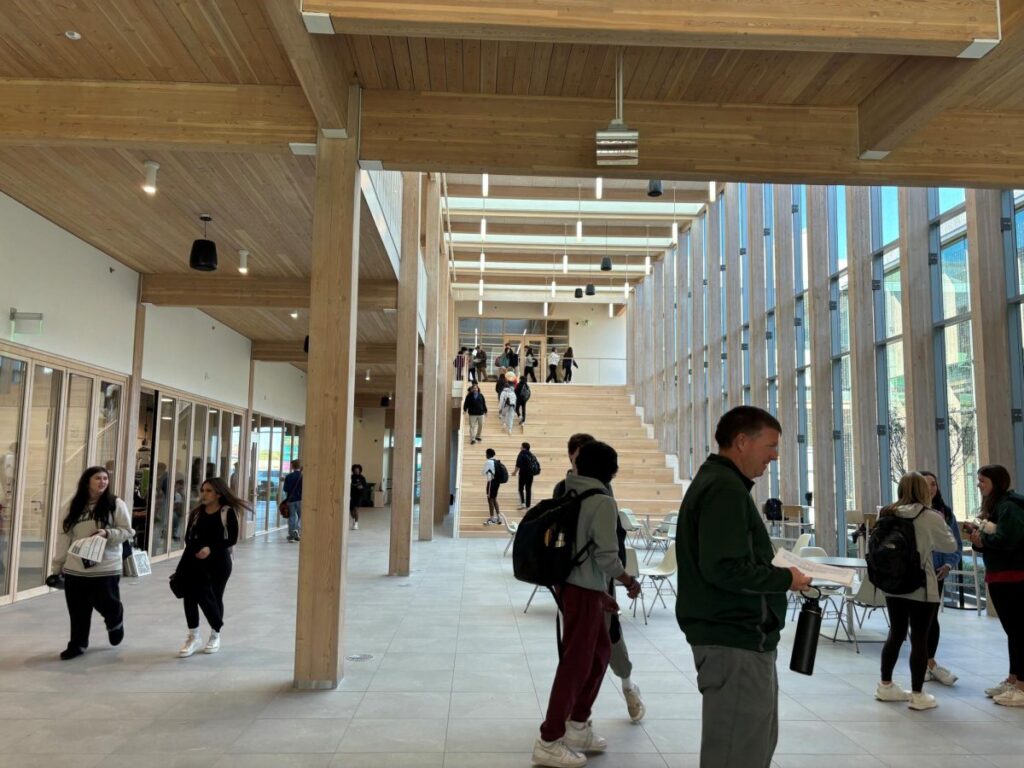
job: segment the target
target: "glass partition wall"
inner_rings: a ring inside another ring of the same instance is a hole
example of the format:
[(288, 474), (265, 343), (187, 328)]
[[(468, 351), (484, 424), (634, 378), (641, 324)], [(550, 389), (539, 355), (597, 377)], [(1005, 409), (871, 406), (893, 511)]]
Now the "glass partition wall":
[(95, 465), (105, 466), (115, 482), (120, 451), (124, 380), (108, 374), (32, 355), (16, 347), (0, 347), (0, 604), (45, 591), (55, 537), (84, 468)]

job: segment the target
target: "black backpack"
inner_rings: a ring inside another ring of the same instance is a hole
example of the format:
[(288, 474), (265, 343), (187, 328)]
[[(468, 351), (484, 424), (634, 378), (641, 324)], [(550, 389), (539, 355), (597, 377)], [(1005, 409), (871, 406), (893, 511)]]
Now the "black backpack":
[(537, 477), (541, 472), (541, 466), (536, 456), (531, 452), (527, 454), (528, 467), (530, 474)]
[(530, 509), (520, 521), (513, 543), (513, 571), (516, 579), (527, 583), (550, 588), (563, 584), (574, 568), (587, 559), (593, 542), (588, 542), (578, 550), (576, 544), (577, 530), (582, 501), (591, 496), (605, 493), (598, 489), (591, 489), (579, 494), (572, 490), (562, 497), (544, 500)]
[(494, 458), (494, 481), (500, 484), (508, 483), (509, 478), (509, 474), (507, 469), (502, 462)]
[(769, 498), (764, 502), (763, 509), (765, 519), (770, 522), (779, 522), (783, 520), (783, 506), (781, 500), (777, 498)]
[(528, 385), (524, 379), (517, 395), (520, 401), (525, 403), (530, 399), (531, 393), (530, 389)]
[(875, 587), (885, 593), (895, 595), (906, 595), (926, 585), (926, 578), (917, 546), (914, 521), (924, 512), (924, 508), (913, 518), (905, 518), (894, 515), (880, 516), (870, 535), (866, 560), (869, 579)]

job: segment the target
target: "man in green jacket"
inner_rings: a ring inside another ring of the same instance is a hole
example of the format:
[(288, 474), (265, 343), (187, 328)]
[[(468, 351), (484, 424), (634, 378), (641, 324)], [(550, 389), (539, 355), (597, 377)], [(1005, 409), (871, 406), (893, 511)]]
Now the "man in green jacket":
[(772, 460), (777, 460), (781, 425), (770, 413), (756, 407), (742, 406), (730, 410), (718, 421), (715, 436), (720, 452), (710, 455), (698, 471), (682, 501), (677, 529), (678, 595), (676, 607), (677, 621), (691, 646), (698, 675), (698, 686), (703, 698), (701, 768), (769, 768), (778, 739), (778, 685), (775, 664), (777, 647), (786, 612), (786, 591), (808, 588), (811, 579), (795, 568), (772, 567), (773, 549), (763, 522), (750, 495), (754, 479), (762, 475)]

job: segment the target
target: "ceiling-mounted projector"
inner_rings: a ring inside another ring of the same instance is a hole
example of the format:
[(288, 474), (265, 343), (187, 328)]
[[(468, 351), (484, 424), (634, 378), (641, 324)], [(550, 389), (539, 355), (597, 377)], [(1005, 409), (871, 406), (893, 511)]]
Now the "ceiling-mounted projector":
[(596, 131), (596, 165), (601, 166), (638, 166), (639, 156), (639, 132), (631, 129), (625, 123), (623, 117), (623, 51), (619, 49), (617, 58), (616, 77), (616, 114), (606, 130)]

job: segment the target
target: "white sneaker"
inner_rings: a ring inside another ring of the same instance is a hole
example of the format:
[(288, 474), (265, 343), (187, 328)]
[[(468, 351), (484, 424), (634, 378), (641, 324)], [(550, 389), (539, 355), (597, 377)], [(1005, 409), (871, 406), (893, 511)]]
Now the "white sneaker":
[(559, 739), (552, 742), (547, 742), (538, 738), (535, 743), (532, 755), (532, 761), (534, 765), (545, 766), (552, 768), (581, 768), (588, 762), (585, 756), (576, 752), (567, 746), (564, 739)]
[(352, 529), (355, 530), (359, 530), (359, 525), (358, 521), (357, 521), (353, 523)]
[(1006, 692), (1012, 688), (1017, 687), (1006, 679), (995, 686), (985, 690), (985, 695), (990, 698), (993, 698)]
[(211, 630), (211, 632), (207, 643), (203, 649), (203, 652), (207, 654), (212, 654), (218, 652), (220, 648), (220, 633)]
[(186, 658), (191, 656), (202, 648), (203, 644), (198, 630), (190, 630), (185, 642), (177, 654), (181, 658)]
[(566, 732), (564, 738), (566, 745), (575, 752), (602, 752), (606, 750), (608, 744), (606, 739), (594, 733), (591, 720), (583, 723), (568, 721), (566, 725)]
[(1016, 707), (1024, 707), (1024, 691), (1014, 686), (1005, 692), (992, 698), (995, 703), (1003, 706)]
[(876, 688), (875, 698), (880, 701), (890, 702), (897, 701), (909, 701), (911, 697), (910, 693), (901, 688), (898, 684), (894, 683), (886, 685), (880, 682)]
[(630, 719), (634, 723), (640, 722), (645, 715), (646, 709), (640, 694), (640, 690), (637, 685), (633, 685), (628, 689), (624, 689), (624, 694)]
[(915, 710), (925, 710), (935, 708), (938, 706), (936, 698), (930, 694), (922, 692), (921, 693), (911, 692), (908, 708)]
[(933, 680), (947, 686), (953, 686), (959, 678), (947, 669), (947, 668), (937, 665), (933, 668), (926, 670), (925, 682)]

